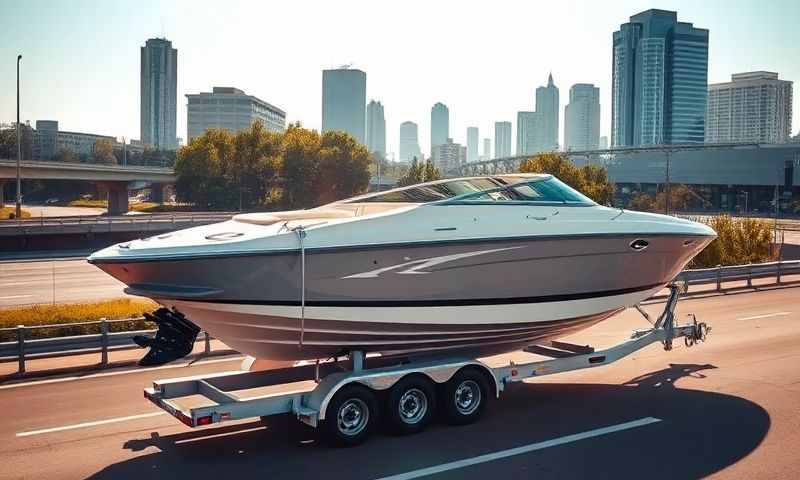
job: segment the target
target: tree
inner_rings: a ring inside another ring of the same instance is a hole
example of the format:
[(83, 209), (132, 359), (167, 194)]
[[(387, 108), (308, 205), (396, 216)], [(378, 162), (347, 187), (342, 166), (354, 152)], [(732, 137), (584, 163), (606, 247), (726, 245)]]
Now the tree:
[(230, 208), (238, 199), (237, 191), (231, 192), (226, 183), (223, 166), (229, 163), (234, 151), (233, 138), (228, 131), (211, 129), (205, 132), (202, 136), (194, 138), (188, 145), (181, 147), (178, 152), (175, 171), (177, 177), (176, 186), (176, 196), (181, 201), (192, 202), (204, 208)]
[(323, 204), (349, 197), (367, 190), (370, 178), (369, 169), (371, 156), (367, 148), (359, 143), (349, 134), (339, 131), (329, 131), (321, 135), (318, 172), (319, 178), (316, 183), (316, 202)]
[(315, 205), (316, 201), (314, 187), (315, 180), (319, 177), (318, 171), (319, 167), (318, 161), (321, 139), (318, 132), (302, 128), (299, 124), (293, 124), (284, 132), (282, 145), (283, 155), (283, 163), (282, 174), (284, 187), (283, 192), (283, 201), (289, 208), (305, 208)]
[(441, 178), (441, 174), (428, 159), (423, 165), (419, 163), (415, 157), (413, 160), (411, 165), (404, 175), (398, 179), (397, 186), (399, 187), (411, 185), (424, 182), (437, 180)]
[(558, 152), (548, 152), (536, 155), (523, 161), (520, 166), (520, 172), (527, 173), (547, 173), (553, 175), (568, 185), (574, 188), (598, 203), (605, 204), (611, 204), (613, 200), (615, 189), (614, 185), (609, 179), (605, 168), (595, 165), (586, 165), (582, 167), (575, 166), (566, 155)]
[(627, 208), (631, 210), (650, 212), (655, 211), (655, 201), (654, 197), (646, 193), (642, 192), (635, 192), (632, 196), (628, 204)]
[(114, 143), (109, 139), (99, 139), (94, 143), (93, 156), (94, 162), (99, 164), (112, 165), (116, 164), (117, 162), (114, 152)]
[[(8, 125), (3, 125), (0, 129), (0, 158), (7, 159), (16, 159), (18, 155), (17, 142), (16, 124)], [(34, 133), (32, 128), (26, 124), (20, 124), (20, 132), (22, 148), (22, 160), (28, 160), (33, 159), (33, 143)]]
[(65, 148), (63, 148), (58, 150), (52, 160), (59, 162), (72, 163), (79, 163), (80, 159), (73, 151)]
[(234, 138), (234, 145), (235, 153), (231, 160), (231, 164), (224, 168), (228, 175), (230, 183), (237, 187), (239, 195), (239, 209), (250, 208), (264, 204), (275, 182), (276, 177), (282, 165), (281, 146), (281, 134), (268, 131), (261, 122), (257, 120), (248, 129), (238, 132)]

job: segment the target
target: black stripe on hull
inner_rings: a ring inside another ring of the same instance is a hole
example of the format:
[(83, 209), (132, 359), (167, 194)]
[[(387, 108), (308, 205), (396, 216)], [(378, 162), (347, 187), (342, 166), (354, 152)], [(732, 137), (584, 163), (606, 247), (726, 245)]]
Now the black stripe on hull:
[[(528, 304), (568, 301), (590, 299), (636, 293), (662, 287), (666, 284), (661, 282), (659, 283), (620, 289), (589, 292), (582, 292), (567, 294), (501, 298), (447, 299), (403, 300), (306, 300), (305, 307), (393, 307), (397, 308), (408, 307), (441, 307)], [(301, 301), (247, 300), (203, 298), (169, 298), (156, 294), (151, 297), (166, 300), (187, 300), (200, 303), (230, 304), (268, 306), (290, 306), (301, 307)]]

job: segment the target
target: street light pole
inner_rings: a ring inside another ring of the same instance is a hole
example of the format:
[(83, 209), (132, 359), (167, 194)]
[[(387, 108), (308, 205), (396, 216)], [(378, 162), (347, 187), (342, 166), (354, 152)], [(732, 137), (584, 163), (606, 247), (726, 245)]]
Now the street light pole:
[(16, 182), (16, 202), (15, 217), (18, 221), (21, 217), (21, 157), (22, 153), (21, 144), (20, 115), (20, 91), (19, 68), (22, 55), (18, 55), (17, 60), (17, 122), (16, 126), (17, 144)]

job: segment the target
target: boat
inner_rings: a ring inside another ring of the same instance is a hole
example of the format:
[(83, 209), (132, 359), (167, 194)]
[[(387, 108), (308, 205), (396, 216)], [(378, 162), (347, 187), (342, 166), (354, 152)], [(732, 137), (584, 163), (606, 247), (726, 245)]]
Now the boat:
[(497, 354), (552, 340), (583, 330), (649, 298), (667, 285), (717, 234), (708, 226), (681, 218), (601, 206), (553, 176), (545, 174), (509, 174), (439, 180), (355, 197), (306, 210), (239, 214), (230, 220), (118, 244), (93, 253), (87, 260), (127, 285), (126, 293), (151, 298), (163, 306), (151, 317), (160, 325), (158, 336), (137, 342), (152, 347), (147, 364), (164, 363), (187, 353), (201, 328), (233, 349), (256, 358), (286, 361), (325, 359), (356, 351), (382, 355)]

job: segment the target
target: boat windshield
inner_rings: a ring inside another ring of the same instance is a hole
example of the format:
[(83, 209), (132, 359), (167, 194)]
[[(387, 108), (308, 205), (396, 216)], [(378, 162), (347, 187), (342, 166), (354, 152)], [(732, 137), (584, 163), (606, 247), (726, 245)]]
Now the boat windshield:
[(594, 201), (552, 176), (546, 176), (499, 187), (481, 192), (464, 194), (453, 198), (448, 201), (442, 203), (509, 202), (540, 203), (553, 204), (582, 205), (596, 205)]
[(475, 203), (495, 202), (536, 203), (551, 203), (577, 205), (595, 205), (593, 201), (550, 175), (526, 176), (504, 176), (457, 179), (418, 185), (354, 199), (346, 203), (432, 203), (446, 204), (466, 202)]

